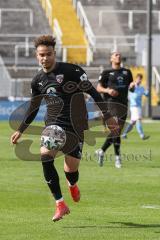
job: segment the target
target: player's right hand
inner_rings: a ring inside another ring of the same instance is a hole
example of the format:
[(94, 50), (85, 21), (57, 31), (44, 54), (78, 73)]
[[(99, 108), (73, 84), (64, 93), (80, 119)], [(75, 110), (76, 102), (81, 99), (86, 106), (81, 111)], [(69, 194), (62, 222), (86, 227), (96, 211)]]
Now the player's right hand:
[(114, 90), (115, 89), (108, 88), (107, 91), (107, 93), (113, 97), (115, 97), (119, 95), (118, 91)]
[(21, 137), (22, 133), (21, 133), (18, 131), (17, 131), (13, 133), (11, 137), (11, 144), (17, 144), (19, 138)]

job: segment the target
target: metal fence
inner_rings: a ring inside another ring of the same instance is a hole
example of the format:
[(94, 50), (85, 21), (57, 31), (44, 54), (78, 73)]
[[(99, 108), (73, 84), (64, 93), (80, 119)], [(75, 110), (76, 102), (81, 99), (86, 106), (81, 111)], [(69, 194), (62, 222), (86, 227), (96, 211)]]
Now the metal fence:
[[(131, 30), (135, 29), (134, 28), (134, 17), (136, 20), (136, 16), (139, 14), (140, 15), (144, 14), (147, 15), (147, 10), (101, 10), (98, 12), (99, 18), (99, 27), (102, 27), (103, 25), (104, 20), (103, 22), (104, 15), (108, 17), (109, 14), (124, 14), (122, 15), (126, 14), (128, 17), (128, 28)], [(160, 11), (156, 10), (154, 10), (152, 11), (155, 16), (155, 13), (158, 17), (157, 26), (158, 30), (160, 30)]]
[(10, 75), (5, 66), (3, 60), (1, 56), (0, 57), (0, 81), (1, 85), (0, 92), (0, 98), (2, 98), (9, 97), (11, 94), (11, 79)]
[(32, 9), (24, 8), (0, 8), (0, 28), (2, 27), (3, 21), (3, 11), (4, 13), (9, 12), (13, 14), (18, 13), (22, 13), (22, 14), (26, 13), (29, 14), (29, 23), (32, 28), (33, 24), (33, 11)]

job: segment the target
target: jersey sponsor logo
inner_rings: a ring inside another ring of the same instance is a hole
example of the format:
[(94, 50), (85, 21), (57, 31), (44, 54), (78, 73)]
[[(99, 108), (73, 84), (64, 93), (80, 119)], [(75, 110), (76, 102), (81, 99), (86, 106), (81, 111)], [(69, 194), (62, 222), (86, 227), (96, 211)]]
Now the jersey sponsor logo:
[(124, 77), (119, 76), (117, 79), (119, 84), (122, 84), (124, 79), (122, 78)]
[(49, 87), (46, 92), (48, 92), (46, 93), (50, 96), (55, 96), (56, 90), (54, 87)]
[(120, 77), (117, 77), (117, 81), (119, 89), (120, 88), (125, 88), (126, 87), (126, 83), (125, 85), (124, 80), (122, 76), (118, 76)]
[(87, 81), (88, 79), (87, 75), (88, 74), (84, 73), (80, 76), (80, 80), (83, 81)]
[(62, 74), (58, 75), (56, 75), (56, 80), (58, 83), (62, 83), (64, 79), (64, 75)]

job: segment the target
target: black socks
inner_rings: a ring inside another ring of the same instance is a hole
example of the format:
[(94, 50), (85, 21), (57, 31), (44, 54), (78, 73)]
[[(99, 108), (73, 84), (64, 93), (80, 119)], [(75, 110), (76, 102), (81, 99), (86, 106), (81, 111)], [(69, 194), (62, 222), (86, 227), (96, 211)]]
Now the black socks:
[(59, 182), (59, 178), (58, 174), (54, 165), (54, 158), (53, 160), (52, 156), (46, 154), (41, 156), (42, 164), (43, 168), (44, 176), (49, 188), (53, 195), (55, 199), (55, 200), (59, 200), (61, 197), (62, 199), (62, 195)]

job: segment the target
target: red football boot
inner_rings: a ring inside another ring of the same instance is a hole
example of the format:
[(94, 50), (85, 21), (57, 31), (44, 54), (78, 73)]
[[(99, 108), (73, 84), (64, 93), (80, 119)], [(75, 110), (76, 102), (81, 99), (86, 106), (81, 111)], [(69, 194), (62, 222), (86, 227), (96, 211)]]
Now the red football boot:
[(57, 221), (58, 221), (63, 218), (63, 216), (70, 213), (70, 211), (68, 207), (63, 200), (62, 202), (58, 202), (56, 205), (56, 209), (55, 214), (52, 219), (54, 222)]

